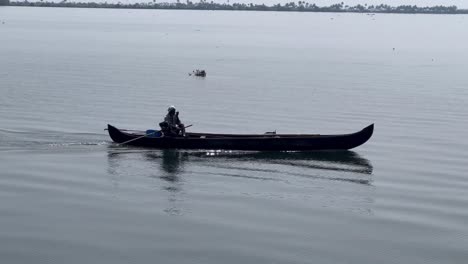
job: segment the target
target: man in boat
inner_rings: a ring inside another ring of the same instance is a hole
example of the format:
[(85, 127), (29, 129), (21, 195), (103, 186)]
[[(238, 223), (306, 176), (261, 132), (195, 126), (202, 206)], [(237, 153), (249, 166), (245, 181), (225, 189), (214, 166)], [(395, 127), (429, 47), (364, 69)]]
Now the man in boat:
[(168, 109), (168, 114), (165, 116), (164, 121), (159, 124), (164, 135), (169, 136), (178, 136), (180, 135), (185, 136), (185, 129), (184, 125), (180, 120), (178, 116), (179, 114), (174, 106), (170, 106)]

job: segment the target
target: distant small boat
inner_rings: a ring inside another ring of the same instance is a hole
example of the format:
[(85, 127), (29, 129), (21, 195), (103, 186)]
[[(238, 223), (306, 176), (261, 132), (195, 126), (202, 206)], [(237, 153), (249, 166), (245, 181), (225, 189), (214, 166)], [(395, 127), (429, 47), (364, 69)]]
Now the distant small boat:
[(274, 133), (262, 134), (225, 134), (199, 133), (187, 132), (185, 137), (155, 137), (145, 136), (146, 132), (129, 132), (121, 130), (108, 124), (108, 131), (110, 136), (114, 142), (137, 146), (164, 149), (208, 149), (245, 150), (268, 151), (306, 151), (329, 150), (348, 150), (360, 146), (370, 139), (373, 133), (374, 125), (372, 124), (360, 131), (349, 134), (328, 135), (306, 134), (278, 134)]
[(188, 74), (191, 75), (192, 75), (200, 77), (206, 77), (206, 71), (204, 70), (197, 70), (199, 69), (195, 70), (191, 73)]

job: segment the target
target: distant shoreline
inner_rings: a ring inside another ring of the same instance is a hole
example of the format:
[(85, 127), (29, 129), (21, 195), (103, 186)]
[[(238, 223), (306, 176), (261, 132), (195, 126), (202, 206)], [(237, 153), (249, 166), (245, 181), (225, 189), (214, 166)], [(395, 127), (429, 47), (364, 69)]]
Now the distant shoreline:
[(400, 14), (468, 14), (468, 9), (459, 9), (455, 6), (441, 6), (421, 7), (408, 5), (392, 6), (382, 4), (380, 5), (362, 5), (348, 6), (343, 3), (335, 4), (328, 6), (319, 6), (303, 1), (287, 3), (283, 5), (279, 4), (269, 6), (262, 4), (244, 4), (234, 3), (232, 4), (208, 2), (204, 0), (196, 3), (190, 1), (173, 3), (158, 3), (155, 1), (147, 3), (121, 4), (121, 3), (68, 2), (65, 0), (59, 3), (53, 2), (30, 2), (26, 1), (11, 1), (8, 6), (52, 7), (85, 8), (105, 8), (128, 9), (151, 9), (174, 10), (210, 10), (233, 11), (265, 11), (288, 12), (310, 12), (333, 13), (377, 13)]

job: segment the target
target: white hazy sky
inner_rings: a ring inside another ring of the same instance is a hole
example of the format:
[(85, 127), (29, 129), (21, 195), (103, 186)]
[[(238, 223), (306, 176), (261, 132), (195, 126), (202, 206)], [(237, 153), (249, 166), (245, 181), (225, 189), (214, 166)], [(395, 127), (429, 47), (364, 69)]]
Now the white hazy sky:
[[(415, 5), (422, 6), (445, 5), (443, 6), (455, 5), (460, 8), (468, 8), (468, 0), (349, 0), (345, 1), (335, 0), (305, 0), (310, 3), (314, 3), (319, 6), (328, 6), (332, 4), (343, 2), (348, 5), (365, 4), (373, 5), (384, 4), (388, 4), (393, 6), (400, 5)], [(300, 0), (230, 0), (230, 3), (255, 3), (260, 4), (273, 5), (279, 3), (285, 3), (293, 1), (297, 2)], [(140, 2), (152, 2), (152, 0), (69, 0), (69, 2), (113, 2), (131, 3)], [(155, 0), (158, 2), (176, 2), (176, 0)], [(223, 3), (228, 1), (226, 0), (206, 0), (209, 1), (213, 1), (219, 3)], [(197, 2), (200, 0), (190, 0), (193, 2)], [(60, 0), (48, 0), (51, 1), (57, 2)], [(185, 0), (180, 0), (181, 2), (185, 2)]]

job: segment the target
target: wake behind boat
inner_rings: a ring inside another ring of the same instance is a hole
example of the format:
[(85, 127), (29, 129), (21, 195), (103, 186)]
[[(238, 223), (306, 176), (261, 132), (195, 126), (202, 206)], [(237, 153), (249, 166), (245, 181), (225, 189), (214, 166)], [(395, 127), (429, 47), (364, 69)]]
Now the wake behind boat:
[(263, 134), (224, 134), (202, 133), (193, 133), (187, 132), (184, 137), (180, 136), (170, 137), (161, 135), (161, 133), (154, 133), (150, 135), (145, 132), (122, 130), (108, 124), (108, 131), (112, 140), (117, 143), (124, 143), (129, 145), (162, 149), (183, 149), (230, 150), (276, 151), (308, 151), (331, 150), (348, 150), (360, 146), (369, 140), (373, 133), (374, 127), (373, 123), (360, 131), (349, 134), (326, 135), (308, 134), (277, 134), (273, 133)]

